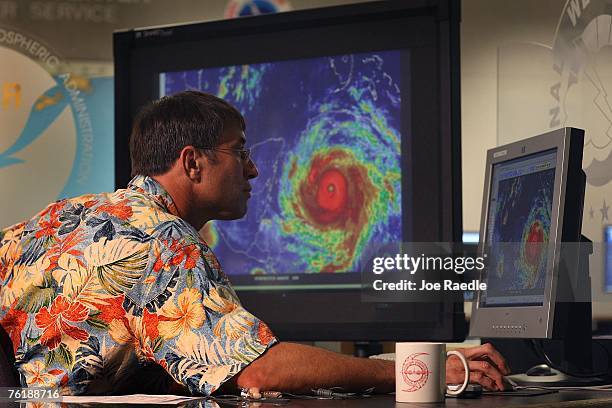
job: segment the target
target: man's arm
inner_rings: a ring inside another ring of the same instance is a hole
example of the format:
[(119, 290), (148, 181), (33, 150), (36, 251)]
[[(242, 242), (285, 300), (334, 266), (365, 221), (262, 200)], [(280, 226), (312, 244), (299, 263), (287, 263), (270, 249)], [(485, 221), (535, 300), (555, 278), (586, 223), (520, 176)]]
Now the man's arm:
[[(385, 393), (395, 391), (395, 373), (394, 362), (381, 360), (351, 357), (313, 347), (291, 343), (281, 342), (268, 350), (234, 377), (232, 382), (241, 388), (257, 388), (261, 390), (288, 392), (309, 392), (313, 389), (339, 386), (348, 391), (361, 391), (374, 386), (377, 392)], [(479, 383), (488, 390), (503, 390), (503, 375), (509, 374), (509, 369), (505, 360), (489, 343), (478, 347), (458, 350), (469, 360), (471, 382)], [(463, 376), (463, 369), (455, 357), (447, 360), (447, 383), (461, 383)]]
[(257, 388), (261, 390), (268, 390), (301, 393), (310, 393), (312, 389), (321, 388), (328, 388), (339, 386), (348, 391), (361, 391), (374, 386), (376, 391), (385, 393), (394, 391), (394, 362), (381, 360), (351, 357), (314, 347), (292, 343), (282, 342), (272, 347), (256, 360), (242, 370), (235, 378), (235, 382), (239, 388)]

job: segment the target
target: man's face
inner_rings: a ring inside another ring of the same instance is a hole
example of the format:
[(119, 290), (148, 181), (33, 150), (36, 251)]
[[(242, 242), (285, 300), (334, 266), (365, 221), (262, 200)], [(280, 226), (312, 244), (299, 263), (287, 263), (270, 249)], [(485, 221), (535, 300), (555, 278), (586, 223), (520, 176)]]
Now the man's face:
[(205, 211), (211, 214), (211, 219), (228, 220), (241, 218), (247, 213), (247, 201), (251, 195), (250, 179), (257, 177), (258, 171), (254, 163), (250, 158), (243, 160), (240, 150), (245, 148), (246, 139), (243, 131), (237, 125), (226, 127), (221, 137), (220, 143), (212, 152), (211, 158), (204, 158), (204, 167), (200, 198)]

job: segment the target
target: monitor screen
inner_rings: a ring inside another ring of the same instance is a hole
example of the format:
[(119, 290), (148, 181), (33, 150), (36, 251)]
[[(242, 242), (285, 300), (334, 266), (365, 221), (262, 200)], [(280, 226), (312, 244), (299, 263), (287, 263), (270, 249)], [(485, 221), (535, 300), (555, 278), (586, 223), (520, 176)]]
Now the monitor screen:
[(491, 191), (489, 199), (488, 226), (486, 233), (486, 243), (488, 259), (487, 291), (481, 298), (482, 306), (489, 307), (515, 305), (541, 305), (544, 300), (546, 270), (548, 259), (546, 250), (549, 240), (557, 154), (557, 148), (551, 150), (500, 163), (494, 164), (492, 171)]
[(160, 97), (189, 89), (212, 93), (229, 101), (245, 115), (247, 144), (251, 149), (251, 156), (259, 171), (259, 176), (252, 181), (253, 191), (247, 216), (240, 221), (209, 223), (205, 231), (205, 240), (212, 246), (238, 290), (260, 289), (263, 283), (270, 289), (344, 287), (359, 287), (361, 266), (366, 249), (402, 241), (402, 135), (408, 135), (407, 128), (402, 132), (401, 107), (410, 103), (402, 88), (407, 88), (410, 80), (409, 50), (388, 50), (382, 51), (328, 56), (313, 58), (167, 72), (159, 73)]

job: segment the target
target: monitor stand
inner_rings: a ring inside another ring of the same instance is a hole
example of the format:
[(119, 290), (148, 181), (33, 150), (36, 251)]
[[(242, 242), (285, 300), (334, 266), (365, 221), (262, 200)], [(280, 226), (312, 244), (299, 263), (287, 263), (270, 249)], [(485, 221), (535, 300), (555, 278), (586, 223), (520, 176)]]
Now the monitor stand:
[[(581, 241), (578, 251), (571, 247), (567, 247), (567, 252), (576, 252), (564, 255), (564, 262), (565, 268), (560, 269), (559, 287), (566, 288), (566, 293), (560, 292), (562, 301), (555, 304), (555, 318), (553, 331), (556, 339), (528, 340), (534, 351), (544, 363), (547, 359), (543, 352), (545, 348), (556, 347), (557, 350), (561, 349), (562, 360), (556, 363), (554, 368), (544, 364), (540, 364), (531, 368), (525, 373), (508, 376), (509, 379), (522, 386), (547, 386), (552, 387), (575, 386), (587, 386), (607, 384), (612, 382), (609, 375), (600, 377), (594, 376), (589, 376), (593, 369), (592, 358), (592, 320), (591, 285), (589, 270), (589, 256), (593, 253), (592, 241), (581, 235)], [(578, 374), (574, 376), (567, 373)]]

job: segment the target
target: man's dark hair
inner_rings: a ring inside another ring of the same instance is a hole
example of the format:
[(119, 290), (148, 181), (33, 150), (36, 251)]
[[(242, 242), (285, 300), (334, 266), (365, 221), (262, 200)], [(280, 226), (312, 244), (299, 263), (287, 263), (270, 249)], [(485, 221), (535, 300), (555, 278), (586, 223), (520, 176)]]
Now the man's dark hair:
[(185, 146), (191, 145), (195, 147), (214, 147), (218, 145), (225, 126), (239, 126), (244, 132), (245, 128), (245, 121), (239, 111), (227, 102), (213, 95), (195, 91), (184, 91), (171, 96), (164, 97), (149, 104), (140, 111), (135, 120), (130, 139), (130, 149), (132, 169), (132, 175), (158, 175), (167, 172), (178, 158), (181, 151)]

